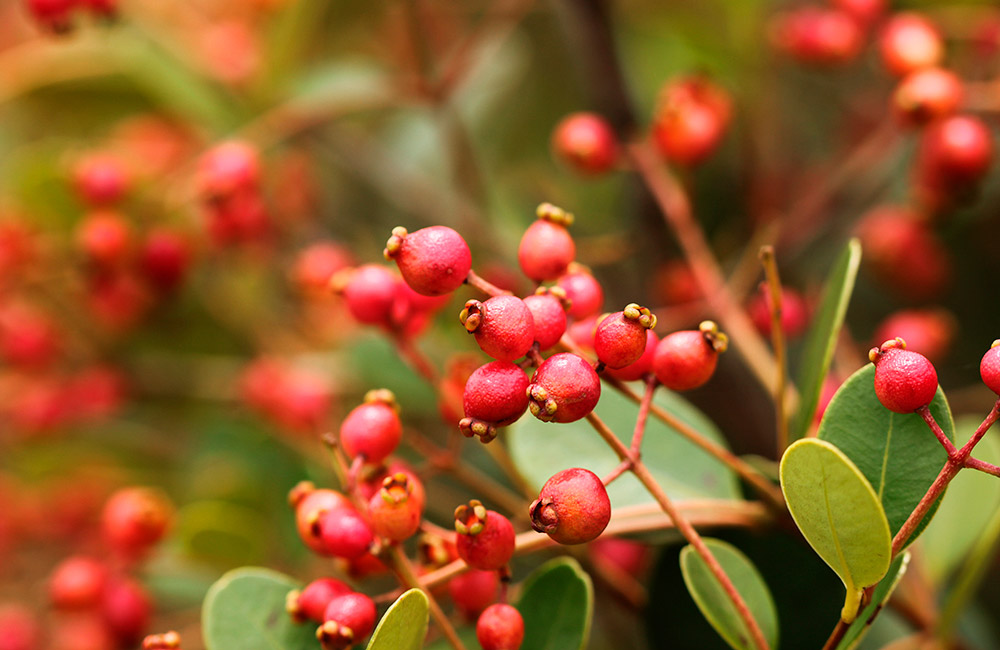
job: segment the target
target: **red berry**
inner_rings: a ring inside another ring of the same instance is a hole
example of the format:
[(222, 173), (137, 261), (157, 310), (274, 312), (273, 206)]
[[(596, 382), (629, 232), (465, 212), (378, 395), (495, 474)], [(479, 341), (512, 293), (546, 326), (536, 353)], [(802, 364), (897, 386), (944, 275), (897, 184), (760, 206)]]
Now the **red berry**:
[(145, 589), (137, 582), (129, 578), (119, 577), (110, 581), (105, 590), (102, 601), (102, 615), (110, 630), (122, 646), (134, 646), (143, 636), (149, 624), (152, 611), (152, 602)]
[(498, 570), (507, 565), (515, 550), (515, 533), (512, 525), (506, 517), (494, 511), (486, 509), (479, 500), (471, 500), (468, 505), (459, 506), (455, 512), (455, 528), (457, 532), (456, 547), (459, 557), (472, 567), (481, 570)]
[(49, 579), (48, 589), (50, 602), (56, 609), (89, 609), (99, 605), (109, 576), (108, 568), (104, 563), (90, 557), (74, 556), (61, 562), (53, 571)]
[(863, 34), (857, 20), (844, 11), (810, 6), (804, 6), (774, 16), (771, 28), (771, 38), (776, 48), (802, 63), (820, 65), (842, 65), (854, 61), (864, 45)]
[(704, 296), (689, 264), (685, 260), (676, 259), (666, 262), (657, 269), (653, 280), (654, 284), (654, 294), (666, 305), (677, 305), (692, 302), (700, 299)]
[(470, 619), (474, 619), (493, 602), (495, 602), (500, 583), (498, 571), (485, 571), (474, 569), (470, 570), (451, 579), (449, 583), (449, 593), (453, 601), (463, 615)]
[(63, 337), (50, 317), (29, 304), (20, 302), (0, 303), (0, 359), (13, 366), (38, 369), (51, 365), (60, 354)]
[(42, 647), (42, 631), (35, 614), (26, 606), (14, 604), (0, 604), (0, 650), (37, 650)]
[(887, 342), (869, 352), (869, 358), (875, 365), (874, 389), (877, 397), (882, 405), (893, 412), (902, 413), (910, 413), (929, 404), (936, 394), (938, 383), (936, 371), (930, 361), (921, 354), (907, 350), (905, 342), (899, 338)]
[(652, 365), (652, 369), (660, 383), (672, 390), (678, 391), (694, 389), (706, 383), (714, 373), (719, 353), (726, 349), (727, 339), (711, 321), (704, 321), (698, 330), (687, 330), (672, 333), (663, 338), (657, 346)]
[(612, 566), (628, 575), (635, 577), (640, 577), (648, 567), (651, 559), (651, 548), (646, 544), (631, 540), (616, 537), (604, 536), (595, 541), (588, 548), (593, 559), (597, 562)]
[(257, 149), (248, 143), (236, 141), (229, 141), (218, 144), (206, 152), (199, 161), (198, 174), (198, 181), (200, 192), (206, 199), (215, 200), (227, 198), (235, 194), (257, 190), (261, 177), (261, 163)]
[(340, 650), (351, 646), (359, 642), (370, 634), (374, 628), (377, 615), (375, 604), (368, 596), (358, 593), (349, 593), (335, 598), (329, 603), (324, 616), (325, 621), (316, 632), (324, 650)]
[[(781, 288), (781, 325), (784, 335), (789, 338), (795, 338), (803, 334), (809, 323), (809, 307), (804, 297), (796, 290), (786, 287)], [(766, 284), (762, 284), (759, 291), (751, 298), (747, 308), (748, 313), (758, 331), (765, 336), (771, 336), (771, 311), (772, 301), (770, 292)]]
[(50, 645), (48, 647), (60, 650), (115, 650), (121, 647), (104, 621), (96, 611), (88, 611), (60, 617), (57, 625), (49, 626)]
[(102, 513), (102, 529), (106, 540), (117, 551), (127, 556), (141, 555), (151, 546), (161, 540), (169, 528), (173, 518), (173, 505), (162, 491), (153, 488), (141, 487), (131, 487), (119, 490), (110, 497)]
[(596, 328), (600, 319), (599, 315), (595, 314), (584, 319), (571, 323), (567, 329), (566, 336), (574, 343), (585, 351), (593, 351)]
[(471, 255), (468, 245), (459, 233), (445, 226), (433, 226), (410, 233), (403, 227), (394, 228), (384, 251), (386, 259), (395, 260), (406, 283), (417, 293), (427, 296), (438, 296), (452, 292), (465, 282), (471, 268)]
[(944, 43), (938, 28), (926, 17), (917, 13), (903, 12), (892, 16), (882, 28), (879, 44), (884, 65), (894, 75), (903, 76), (922, 68), (932, 67), (940, 64), (944, 56)]
[(472, 373), (465, 385), (463, 401), (464, 416), (459, 423), (460, 430), (468, 437), (478, 435), (483, 443), (488, 442), (495, 438), (497, 428), (509, 425), (521, 417), (529, 405), (526, 392), (529, 383), (526, 374), (519, 366), (507, 361), (493, 361), (482, 366)]
[(588, 469), (572, 468), (557, 473), (548, 480), (541, 490), (538, 498), (530, 506), (531, 525), (536, 531), (545, 533), (557, 543), (568, 545), (585, 543), (596, 539), (608, 525), (611, 515), (611, 504), (604, 485), (599, 477)]
[(331, 283), (337, 291), (343, 294), (350, 312), (358, 322), (390, 327), (390, 316), (397, 293), (396, 285), (399, 279), (388, 269), (377, 265), (366, 265), (335, 275)]
[(300, 251), (295, 260), (291, 274), (292, 280), (299, 289), (308, 295), (314, 295), (318, 296), (326, 294), (329, 290), (331, 280), (336, 273), (351, 266), (351, 256), (345, 248), (336, 242), (317, 242)]
[(609, 123), (597, 114), (581, 112), (571, 114), (562, 119), (556, 127), (552, 136), (552, 147), (555, 154), (569, 166), (580, 172), (587, 174), (601, 174), (611, 170), (615, 166), (618, 155), (617, 138)]
[(177, 232), (164, 228), (157, 228), (148, 233), (142, 245), (139, 255), (140, 268), (145, 278), (154, 289), (164, 293), (173, 292), (182, 284), (189, 269), (192, 255), (191, 244), (185, 236)]
[(102, 211), (89, 214), (80, 223), (77, 230), (77, 241), (81, 250), (89, 260), (103, 267), (111, 267), (121, 265), (127, 258), (132, 248), (132, 229), (123, 216), (115, 212)]
[(320, 534), (327, 551), (330, 555), (350, 560), (359, 558), (368, 551), (374, 540), (370, 526), (358, 512), (350, 508), (341, 508), (321, 514), (319, 521)]
[(73, 170), (73, 180), (76, 191), (85, 202), (94, 206), (101, 206), (115, 203), (123, 197), (129, 186), (129, 178), (123, 164), (116, 156), (98, 153), (89, 155), (77, 162)]
[(862, 26), (867, 26), (873, 23), (885, 13), (887, 4), (887, 0), (833, 0), (831, 4), (849, 15)]
[(391, 542), (400, 542), (412, 536), (419, 528), (422, 516), (423, 502), (413, 496), (414, 489), (409, 476), (401, 471), (385, 478), (379, 491), (369, 500), (369, 514), (373, 531), (379, 536)]
[(558, 278), (557, 284), (564, 292), (569, 303), (568, 316), (577, 320), (582, 320), (601, 311), (604, 300), (603, 288), (586, 267), (578, 264), (571, 264), (566, 273)]
[(327, 550), (321, 535), (320, 519), (324, 513), (342, 508), (354, 508), (349, 499), (339, 492), (328, 489), (316, 489), (315, 485), (307, 481), (302, 481), (289, 492), (289, 502), (295, 510), (296, 526), (300, 537), (309, 548), (318, 554), (326, 554)]
[(944, 309), (913, 309), (897, 311), (886, 318), (877, 328), (874, 337), (875, 342), (884, 341), (899, 337), (907, 342), (907, 349), (924, 355), (932, 362), (937, 362), (946, 355), (958, 325), (953, 315)]
[(365, 395), (364, 403), (354, 408), (344, 420), (340, 428), (340, 441), (346, 454), (351, 458), (363, 456), (366, 463), (378, 464), (396, 449), (402, 437), (402, 427), (394, 395), (387, 389), (371, 390)]
[(572, 353), (560, 353), (547, 358), (535, 372), (527, 391), (529, 402), (529, 409), (534, 416), (543, 421), (564, 423), (576, 421), (592, 412), (600, 397), (601, 389), (600, 379), (592, 366), (582, 358)]
[(518, 610), (507, 604), (498, 603), (487, 608), (479, 617), (476, 628), (477, 639), (483, 650), (519, 650), (524, 638), (524, 623), (521, 615)]
[(535, 294), (525, 297), (523, 301), (533, 316), (535, 342), (539, 343), (539, 350), (544, 351), (552, 347), (559, 342), (567, 327), (567, 308), (569, 301), (564, 290), (560, 287), (545, 288), (541, 286)]
[(538, 219), (527, 228), (520, 242), (518, 252), (519, 265), (526, 276), (537, 282), (541, 282), (555, 279), (564, 272), (575, 257), (576, 251), (575, 244), (567, 229), (573, 222), (573, 215), (551, 204), (543, 203), (538, 207), (536, 212)]
[(865, 262), (880, 280), (909, 299), (920, 300), (931, 298), (941, 293), (949, 283), (952, 273), (952, 263), (947, 249), (925, 222), (910, 210), (893, 206), (883, 206), (874, 209), (863, 217), (858, 227), (858, 232), (865, 254)]
[(614, 313), (601, 320), (595, 332), (594, 348), (600, 362), (613, 369), (623, 368), (638, 360), (644, 352), (647, 340), (646, 332), (656, 326), (656, 318), (648, 308), (642, 307), (635, 303), (630, 303), (623, 311)]
[(72, 26), (70, 14), (76, 4), (76, 0), (26, 0), (28, 9), (41, 26), (56, 33), (64, 33), (69, 31)]
[(892, 107), (899, 120), (906, 125), (920, 125), (954, 114), (961, 105), (964, 97), (964, 87), (959, 77), (949, 70), (937, 67), (929, 67), (912, 72), (901, 80), (893, 94)]
[(303, 622), (309, 620), (323, 624), (325, 612), (330, 602), (335, 598), (353, 592), (343, 581), (331, 578), (320, 578), (311, 582), (301, 590), (294, 590), (289, 593), (286, 599), (286, 610), (296, 622)]
[(926, 187), (945, 192), (962, 189), (975, 184), (988, 172), (992, 164), (993, 146), (991, 131), (980, 118), (967, 115), (956, 115), (935, 123), (927, 128), (921, 140), (917, 161), (917, 180)]
[(994, 392), (1000, 394), (1000, 340), (993, 342), (991, 347), (984, 355), (981, 361), (980, 368), (981, 378), (988, 388)]
[(468, 332), (473, 333), (480, 348), (487, 354), (495, 359), (503, 361), (513, 361), (524, 356), (532, 346), (535, 339), (532, 313), (521, 299), (514, 296), (502, 295), (490, 298), (486, 301), (469, 300), (458, 317)]
[(646, 341), (645, 348), (639, 359), (630, 364), (618, 369), (606, 368), (604, 374), (620, 381), (635, 381), (643, 378), (652, 372), (652, 363), (659, 340), (658, 336), (651, 329), (646, 331)]
[(677, 79), (667, 84), (661, 91), (658, 105), (653, 119), (652, 136), (662, 155), (668, 160), (682, 165), (691, 166), (704, 161), (717, 149), (728, 127), (731, 113), (731, 101), (726, 91), (703, 77)]

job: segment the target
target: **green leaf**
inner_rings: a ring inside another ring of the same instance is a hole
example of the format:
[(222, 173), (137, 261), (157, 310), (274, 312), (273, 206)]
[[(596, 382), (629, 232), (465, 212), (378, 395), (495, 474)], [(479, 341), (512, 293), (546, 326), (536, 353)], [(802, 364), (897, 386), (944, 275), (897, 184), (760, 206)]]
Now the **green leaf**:
[[(618, 464), (617, 456), (585, 420), (564, 424), (545, 423), (527, 415), (507, 431), (507, 443), (518, 469), (530, 483), (539, 489), (555, 472), (572, 467), (584, 467), (602, 476)], [(725, 499), (742, 498), (735, 475), (720, 462), (685, 439), (654, 417), (649, 416), (642, 451), (644, 460), (655, 478), (671, 497), (678, 500), (713, 498)], [(639, 407), (613, 389), (605, 388), (595, 412), (625, 444), (629, 446)], [(660, 388), (654, 401), (716, 443), (726, 445), (722, 435), (707, 417), (675, 393)], [(654, 503), (653, 499), (631, 473), (622, 476), (609, 486), (608, 493), (614, 507)]]
[(524, 619), (525, 635), (521, 650), (573, 650), (585, 648), (589, 637), (593, 606), (593, 586), (590, 578), (573, 558), (557, 558), (542, 565), (527, 578), (517, 608)]
[(242, 650), (315, 650), (316, 644), (315, 626), (294, 624), (285, 607), (286, 594), (292, 589), (301, 588), (301, 584), (282, 574), (265, 568), (245, 567), (228, 572), (210, 588), (203, 603), (202, 616), (203, 634), (207, 650), (231, 650), (236, 647)]
[(419, 589), (410, 589), (399, 597), (384, 614), (373, 634), (367, 648), (369, 650), (420, 650), (423, 646), (428, 627), (429, 605), (427, 596)]
[(844, 637), (837, 646), (837, 650), (849, 650), (855, 648), (861, 641), (870, 629), (876, 615), (888, 600), (899, 583), (906, 571), (910, 560), (910, 555), (907, 551), (894, 558), (887, 574), (878, 584), (873, 592), (871, 601), (862, 611), (848, 629)]
[[(737, 612), (735, 607), (705, 562), (692, 546), (688, 545), (680, 553), (680, 564), (685, 584), (703, 615), (730, 646), (739, 650), (754, 648), (750, 631)], [(746, 604), (772, 649), (777, 646), (778, 636), (777, 612), (769, 590), (761, 575), (753, 564), (739, 549), (721, 540), (705, 538), (704, 542), (730, 579)]]
[(804, 351), (797, 375), (797, 386), (799, 393), (799, 405), (790, 430), (793, 440), (804, 437), (811, 426), (823, 386), (853, 290), (861, 258), (861, 245), (857, 239), (850, 239), (827, 280), (822, 300), (804, 345)]
[(842, 615), (843, 620), (851, 622), (858, 609), (861, 588), (876, 584), (888, 571), (891, 552), (891, 537), (886, 517), (876, 493), (860, 471), (843, 452), (829, 442), (815, 439), (803, 439), (792, 444), (783, 455), (780, 468), (781, 484), (790, 513), (809, 544), (842, 580), (847, 590), (847, 597)]
[[(882, 504), (893, 535), (898, 531), (934, 481), (947, 459), (944, 449), (919, 415), (893, 413), (880, 404), (874, 391), (874, 365), (868, 364), (845, 381), (828, 406), (817, 436), (835, 445), (856, 465), (874, 489)], [(954, 425), (945, 396), (939, 388), (930, 406), (931, 412), (947, 436), (954, 441)], [(933, 515), (932, 510), (921, 526), (927, 525)], [(912, 541), (921, 532), (922, 526), (911, 536)]]

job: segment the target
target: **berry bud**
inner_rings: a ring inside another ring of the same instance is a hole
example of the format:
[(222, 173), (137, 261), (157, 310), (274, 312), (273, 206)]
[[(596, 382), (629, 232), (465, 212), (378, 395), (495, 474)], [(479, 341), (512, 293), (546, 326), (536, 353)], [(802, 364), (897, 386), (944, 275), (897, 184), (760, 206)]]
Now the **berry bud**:
[(386, 389), (369, 391), (365, 396), (364, 403), (354, 408), (344, 420), (340, 428), (340, 441), (346, 454), (351, 458), (363, 456), (366, 462), (376, 464), (381, 462), (397, 448), (402, 436), (402, 425), (398, 415), (398, 408), (393, 393)]
[(573, 353), (561, 353), (552, 356), (543, 362), (535, 372), (527, 391), (529, 402), (528, 408), (534, 416), (543, 421), (564, 423), (576, 421), (586, 416), (594, 409), (600, 397), (601, 387), (600, 379), (590, 363)]
[(718, 331), (717, 325), (710, 321), (704, 321), (698, 330), (690, 330), (675, 332), (663, 338), (657, 346), (652, 365), (652, 369), (660, 383), (674, 391), (690, 390), (699, 387), (708, 381), (714, 373), (719, 353), (725, 351), (728, 341), (726, 335)]
[(610, 125), (598, 114), (581, 112), (568, 115), (559, 122), (552, 135), (552, 148), (556, 155), (569, 166), (584, 174), (601, 174), (611, 170), (616, 163), (618, 152), (617, 138)]
[(481, 570), (497, 570), (507, 565), (515, 549), (515, 533), (513, 527), (508, 519), (495, 511), (487, 510), (479, 500), (471, 500), (468, 505), (459, 506), (455, 512), (455, 528), (457, 532), (456, 548), (459, 556), (471, 567)]
[(869, 358), (875, 365), (874, 390), (881, 404), (891, 411), (898, 413), (910, 413), (931, 403), (936, 393), (938, 384), (936, 371), (933, 366), (923, 355), (905, 349), (906, 343), (900, 338), (884, 342), (880, 347), (872, 348), (869, 353)]
[(498, 603), (487, 608), (479, 617), (476, 628), (476, 635), (482, 650), (519, 650), (524, 638), (524, 626), (523, 619), (518, 610), (507, 604)]
[(453, 229), (443, 226), (434, 226), (418, 230), (411, 234), (403, 227), (394, 228), (384, 251), (386, 259), (395, 260), (406, 283), (417, 293), (427, 296), (438, 296), (452, 292), (464, 283), (471, 268), (471, 253), (465, 240)]
[(527, 229), (522, 237), (518, 251), (518, 258), (520, 266), (525, 275), (537, 282), (541, 282), (555, 279), (564, 272), (575, 257), (576, 250), (574, 241), (566, 228), (573, 223), (573, 215), (551, 204), (545, 203), (539, 205), (536, 212), (538, 219)]
[(486, 354), (500, 361), (513, 361), (524, 356), (531, 347), (535, 339), (533, 315), (521, 299), (514, 296), (501, 295), (490, 298), (484, 302), (473, 300), (467, 301), (459, 316), (461, 322), (469, 332), (474, 334), (478, 345)]
[(581, 468), (572, 468), (557, 473), (548, 480), (540, 492), (539, 497), (531, 504), (530, 511), (531, 524), (536, 531), (546, 533), (556, 542), (568, 545), (585, 543), (596, 539), (608, 525), (611, 515), (611, 504), (604, 485), (599, 477), (591, 471)]
[(465, 417), (460, 420), (459, 426), (463, 434), (469, 437), (476, 435), (485, 443), (491, 441), (496, 435), (496, 429), (510, 424), (519, 419), (528, 407), (526, 392), (528, 385), (528, 378), (522, 369), (513, 363), (505, 361), (494, 361), (482, 366), (472, 373), (465, 385), (463, 401)]
[(623, 311), (614, 313), (600, 321), (595, 333), (594, 348), (600, 362), (611, 368), (622, 368), (638, 360), (643, 354), (647, 340), (646, 331), (656, 327), (656, 318), (648, 308), (642, 307), (635, 303), (630, 303)]

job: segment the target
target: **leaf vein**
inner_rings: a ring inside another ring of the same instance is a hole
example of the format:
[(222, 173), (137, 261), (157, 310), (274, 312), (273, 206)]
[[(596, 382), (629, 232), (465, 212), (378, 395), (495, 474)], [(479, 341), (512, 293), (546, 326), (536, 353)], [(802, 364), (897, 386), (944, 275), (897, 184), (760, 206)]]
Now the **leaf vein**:
[(826, 465), (821, 465), (821, 469), (824, 499), (828, 522), (831, 532), (831, 536), (837, 556), (843, 572), (837, 572), (845, 582), (845, 587), (849, 590), (854, 589), (853, 577), (841, 547), (834, 522), (829, 500), (829, 487), (827, 483)]

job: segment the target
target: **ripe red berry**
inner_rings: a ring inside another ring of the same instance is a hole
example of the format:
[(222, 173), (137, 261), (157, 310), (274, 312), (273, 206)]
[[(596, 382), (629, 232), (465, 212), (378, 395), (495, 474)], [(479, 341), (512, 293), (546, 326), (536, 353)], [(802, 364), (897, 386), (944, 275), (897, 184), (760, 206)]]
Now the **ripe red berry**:
[(26, 0), (28, 10), (42, 27), (56, 33), (66, 33), (72, 28), (71, 13), (77, 0)]
[(88, 609), (98, 606), (108, 581), (109, 573), (107, 565), (93, 558), (82, 556), (74, 556), (62, 561), (52, 572), (48, 585), (49, 598), (53, 606), (58, 609)]
[(449, 593), (456, 606), (467, 619), (474, 619), (491, 604), (495, 602), (500, 584), (498, 571), (485, 571), (474, 569), (470, 570), (449, 580)]
[(927, 187), (944, 192), (959, 190), (975, 184), (988, 172), (992, 164), (994, 146), (990, 130), (981, 119), (968, 115), (956, 115), (930, 125), (926, 130), (921, 140), (917, 161), (917, 181)]
[[(787, 338), (795, 338), (804, 333), (809, 323), (809, 307), (803, 295), (793, 288), (781, 287), (781, 312), (780, 316), (782, 331)], [(766, 284), (761, 285), (760, 289), (750, 300), (747, 306), (748, 313), (757, 330), (764, 336), (771, 336), (771, 310), (772, 302), (771, 295)]]
[(646, 332), (656, 326), (656, 318), (648, 308), (642, 307), (635, 303), (630, 303), (623, 311), (614, 313), (601, 320), (595, 332), (594, 348), (600, 362), (613, 369), (623, 368), (638, 360), (644, 352), (647, 340)]
[(833, 66), (847, 64), (856, 59), (864, 44), (863, 34), (858, 21), (845, 11), (815, 6), (803, 6), (774, 16), (771, 26), (771, 38), (775, 47), (797, 61), (808, 64)]
[(293, 590), (286, 596), (286, 610), (296, 623), (308, 620), (323, 624), (325, 612), (330, 602), (335, 598), (353, 592), (343, 581), (332, 578), (320, 578), (311, 582), (301, 590)]
[(101, 206), (115, 203), (123, 197), (129, 186), (129, 178), (123, 163), (116, 156), (100, 153), (96, 153), (84, 157), (75, 164), (73, 171), (73, 180), (75, 188), (82, 200), (93, 206)]
[(402, 426), (398, 413), (398, 406), (391, 391), (383, 389), (369, 391), (365, 396), (364, 403), (354, 408), (344, 420), (340, 428), (340, 441), (346, 454), (351, 458), (363, 456), (366, 462), (376, 464), (381, 462), (397, 448), (402, 436)]
[(512, 525), (506, 517), (494, 511), (486, 509), (479, 500), (471, 500), (468, 505), (460, 505), (455, 512), (455, 528), (457, 532), (456, 547), (459, 557), (472, 567), (481, 570), (498, 570), (507, 565), (515, 550), (515, 533)]
[(145, 589), (137, 581), (124, 577), (118, 577), (110, 580), (103, 594), (101, 607), (102, 615), (111, 632), (122, 646), (134, 646), (143, 636), (148, 627), (152, 611), (152, 602)]
[(727, 130), (731, 115), (731, 101), (727, 92), (707, 79), (699, 77), (690, 77), (671, 81), (661, 90), (658, 105), (652, 122), (652, 136), (661, 153), (667, 160), (683, 165), (690, 166), (703, 162), (717, 149)]
[(459, 429), (468, 437), (477, 435), (484, 444), (496, 437), (498, 427), (507, 426), (520, 418), (528, 407), (526, 392), (529, 383), (526, 374), (519, 366), (507, 361), (493, 361), (482, 366), (472, 373), (465, 385), (463, 401), (464, 416), (459, 422)]
[(102, 267), (113, 267), (123, 264), (132, 250), (132, 229), (124, 217), (116, 212), (102, 211), (89, 214), (80, 222), (77, 231), (77, 241), (80, 249), (89, 260)]
[(191, 244), (185, 236), (175, 231), (164, 228), (157, 228), (150, 231), (143, 242), (139, 254), (139, 266), (145, 278), (154, 289), (163, 293), (173, 292), (182, 284), (189, 269), (192, 255)]
[(543, 203), (536, 210), (538, 219), (527, 228), (520, 242), (518, 252), (518, 261), (523, 273), (532, 280), (539, 282), (556, 279), (563, 273), (575, 257), (576, 251), (575, 244), (567, 229), (573, 222), (573, 215), (551, 204)]
[(899, 338), (885, 342), (880, 347), (872, 348), (869, 353), (869, 358), (875, 365), (874, 389), (877, 397), (882, 405), (893, 412), (902, 413), (910, 413), (929, 404), (936, 394), (938, 383), (936, 371), (931, 363), (921, 354), (907, 350), (905, 342)]
[(114, 549), (125, 555), (136, 555), (145, 552), (148, 548), (162, 539), (171, 525), (174, 512), (173, 506), (164, 493), (157, 489), (145, 487), (130, 487), (119, 490), (110, 497), (102, 513), (102, 528), (105, 538)]
[(536, 531), (548, 534), (557, 543), (568, 545), (585, 543), (596, 539), (608, 525), (611, 515), (611, 504), (604, 485), (599, 477), (588, 469), (572, 468), (557, 473), (548, 480), (541, 490), (538, 498), (530, 506), (530, 517), (532, 526)]
[(467, 301), (459, 316), (460, 320), (468, 332), (473, 333), (480, 348), (487, 354), (495, 359), (503, 361), (513, 361), (524, 356), (535, 341), (533, 315), (522, 300), (514, 296), (501, 295), (490, 298), (484, 302), (473, 300)]
[(892, 107), (895, 114), (904, 125), (921, 125), (954, 114), (961, 105), (964, 97), (964, 89), (961, 79), (951, 71), (937, 67), (929, 67), (912, 72), (901, 80), (892, 96)]
[(552, 347), (559, 342), (567, 327), (567, 310), (569, 301), (564, 290), (559, 286), (550, 288), (540, 287), (535, 293), (523, 299), (523, 303), (527, 306), (533, 317), (535, 342), (539, 343), (539, 350), (544, 351)]
[(609, 123), (602, 117), (593, 113), (580, 112), (568, 115), (559, 122), (552, 135), (552, 149), (561, 160), (574, 169), (585, 174), (601, 174), (611, 170), (615, 166), (618, 155), (617, 138)]
[(981, 378), (988, 388), (994, 392), (1000, 394), (1000, 339), (993, 342), (992, 346), (984, 355), (981, 361), (980, 368)]
[(309, 548), (318, 554), (327, 554), (327, 549), (323, 542), (321, 533), (320, 520), (323, 513), (342, 508), (354, 508), (349, 499), (339, 492), (328, 489), (317, 489), (314, 484), (308, 481), (302, 481), (289, 491), (289, 502), (295, 510), (296, 526), (300, 537)]
[(619, 369), (607, 368), (604, 370), (604, 374), (620, 381), (635, 381), (643, 378), (652, 372), (652, 364), (656, 349), (659, 342), (659, 338), (652, 329), (646, 330), (646, 341), (645, 348), (641, 356), (634, 362)]
[(582, 358), (572, 353), (560, 353), (547, 358), (535, 372), (528, 387), (529, 409), (534, 416), (543, 421), (564, 423), (576, 421), (588, 415), (599, 401), (601, 390), (600, 379), (592, 366)]
[(349, 560), (358, 558), (367, 553), (374, 540), (370, 526), (358, 512), (350, 508), (340, 508), (322, 514), (319, 520), (320, 534), (328, 554)]
[(12, 301), (0, 304), (0, 359), (13, 366), (37, 369), (51, 365), (59, 356), (64, 338), (50, 317), (30, 304)]
[(941, 360), (946, 354), (957, 329), (956, 318), (947, 310), (939, 309), (923, 309), (901, 310), (889, 315), (877, 328), (873, 338), (875, 342), (885, 341), (897, 337), (901, 338), (907, 342), (907, 349), (925, 355), (932, 363)]
[(885, 13), (887, 5), (887, 0), (833, 0), (831, 4), (850, 16), (861, 25), (866, 27), (872, 24)]
[(609, 536), (602, 536), (587, 548), (593, 560), (601, 564), (612, 566), (628, 575), (635, 577), (641, 577), (649, 565), (652, 558), (651, 547), (646, 544), (632, 540)]
[(295, 260), (291, 274), (292, 282), (304, 293), (311, 296), (321, 296), (328, 293), (333, 276), (338, 272), (350, 267), (352, 262), (350, 253), (340, 244), (330, 241), (323, 241), (311, 245), (300, 251)]
[(370, 264), (336, 274), (330, 282), (335, 291), (342, 294), (353, 317), (360, 323), (378, 325), (389, 327), (391, 313), (397, 293), (396, 285), (399, 280), (390, 270), (382, 266)]
[(358, 593), (349, 593), (335, 598), (329, 603), (324, 616), (325, 621), (316, 632), (324, 650), (341, 650), (358, 643), (370, 634), (374, 628), (377, 615), (375, 604), (368, 596)]
[(0, 604), (0, 650), (37, 650), (42, 647), (42, 629), (35, 615), (27, 606), (15, 604)]
[(557, 284), (564, 292), (569, 303), (568, 316), (579, 321), (600, 312), (604, 301), (604, 295), (602, 287), (586, 267), (578, 264), (571, 264), (566, 273), (558, 278)]
[(417, 293), (427, 296), (438, 296), (452, 292), (464, 283), (471, 268), (471, 255), (468, 245), (459, 233), (445, 226), (433, 226), (410, 233), (403, 227), (394, 228), (384, 251), (386, 259), (395, 260), (406, 283)]
[(698, 330), (687, 330), (672, 333), (663, 338), (657, 346), (652, 365), (652, 369), (660, 383), (672, 390), (680, 391), (694, 389), (706, 383), (714, 373), (719, 353), (726, 349), (728, 341), (727, 337), (719, 332), (715, 324), (710, 321), (704, 321)]
[(370, 498), (369, 505), (369, 515), (373, 531), (380, 537), (392, 542), (400, 542), (412, 536), (419, 529), (423, 507), (422, 500), (413, 496), (414, 488), (409, 476), (401, 471), (385, 478), (379, 491)]
[(507, 604), (497, 603), (486, 609), (479, 617), (476, 628), (476, 635), (482, 650), (519, 650), (524, 638), (524, 624), (522, 616), (517, 609)]
[(862, 218), (858, 228), (858, 234), (865, 252), (865, 262), (879, 280), (908, 299), (921, 300), (932, 298), (942, 292), (950, 281), (952, 274), (952, 263), (948, 250), (936, 235), (918, 215), (907, 209), (893, 206), (882, 206), (874, 209)]
[(901, 12), (892, 16), (883, 27), (880, 36), (879, 45), (883, 62), (890, 73), (899, 76), (904, 76), (919, 69), (939, 65), (944, 57), (944, 43), (938, 28), (925, 16), (910, 12)]
[(261, 180), (261, 162), (257, 149), (248, 143), (236, 141), (227, 141), (214, 146), (203, 155), (199, 162), (197, 177), (200, 192), (207, 200), (218, 200), (228, 198), (235, 194), (256, 191)]

